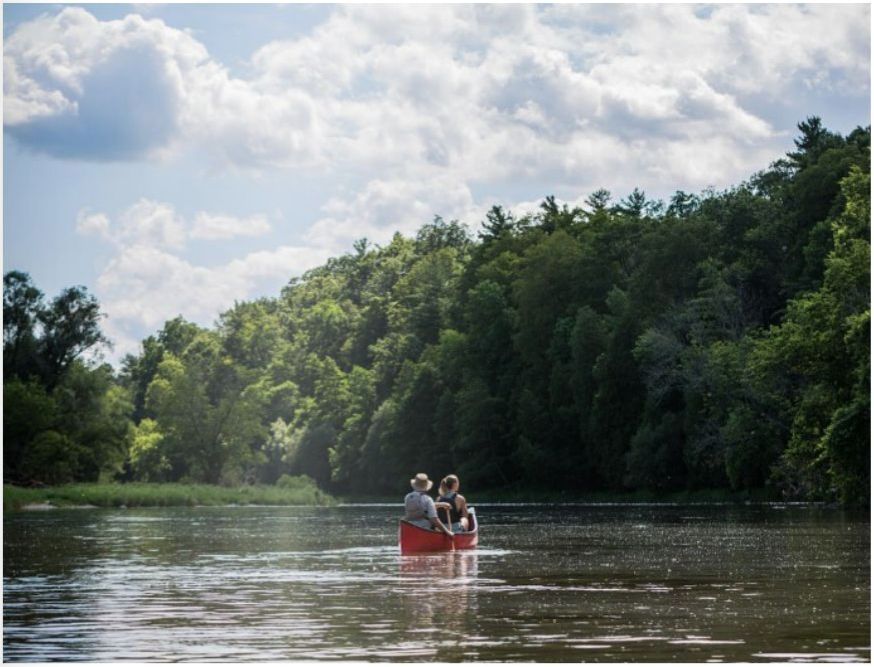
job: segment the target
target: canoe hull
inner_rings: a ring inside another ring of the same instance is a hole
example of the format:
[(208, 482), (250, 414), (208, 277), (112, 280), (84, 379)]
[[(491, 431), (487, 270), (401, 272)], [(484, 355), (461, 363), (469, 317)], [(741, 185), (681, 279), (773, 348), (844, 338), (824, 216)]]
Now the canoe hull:
[(478, 541), (478, 525), (475, 523), (473, 530), (456, 534), (452, 540), (444, 532), (421, 528), (401, 519), (399, 523), (398, 537), (401, 554), (428, 552), (439, 552), (472, 549), (476, 548)]

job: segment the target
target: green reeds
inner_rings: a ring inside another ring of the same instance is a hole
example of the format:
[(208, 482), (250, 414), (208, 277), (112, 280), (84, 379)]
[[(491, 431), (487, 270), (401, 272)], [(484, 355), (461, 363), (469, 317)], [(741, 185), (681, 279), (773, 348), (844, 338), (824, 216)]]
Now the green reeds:
[(28, 505), (122, 507), (184, 506), (209, 505), (330, 505), (336, 502), (332, 497), (319, 490), (311, 480), (301, 477), (281, 486), (253, 485), (230, 487), (200, 484), (160, 483), (128, 483), (120, 484), (83, 483), (41, 488), (24, 488), (4, 484), (3, 498), (5, 511), (22, 509)]

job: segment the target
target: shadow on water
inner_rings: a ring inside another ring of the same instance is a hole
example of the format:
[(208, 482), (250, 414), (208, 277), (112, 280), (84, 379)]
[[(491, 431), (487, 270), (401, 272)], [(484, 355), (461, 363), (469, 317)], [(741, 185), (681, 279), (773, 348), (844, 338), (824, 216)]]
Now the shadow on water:
[(870, 526), (869, 519), (818, 506), (715, 506), (480, 505), (481, 547), (475, 551), (400, 556), (396, 542), (398, 507), (377, 505), (330, 508), (166, 508), (127, 510), (68, 510), (7, 515), (4, 519), (4, 658), (8, 661), (89, 660), (220, 660), (529, 661), (868, 661), (870, 656)]

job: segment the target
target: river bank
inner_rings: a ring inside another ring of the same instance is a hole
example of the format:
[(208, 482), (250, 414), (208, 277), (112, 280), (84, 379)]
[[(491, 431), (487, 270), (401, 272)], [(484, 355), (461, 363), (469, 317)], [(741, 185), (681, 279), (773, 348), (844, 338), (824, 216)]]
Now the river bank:
[[(345, 496), (334, 497), (322, 491), (309, 479), (293, 478), (289, 485), (252, 485), (233, 487), (199, 484), (157, 483), (73, 484), (53, 487), (31, 488), (4, 485), (4, 511), (33, 510), (48, 510), (61, 507), (125, 507), (223, 505), (301, 505), (320, 506), (341, 503), (400, 503), (403, 495)], [(707, 504), (778, 502), (784, 500), (767, 488), (734, 492), (724, 489), (704, 489), (664, 493), (646, 491), (577, 493), (530, 489), (500, 489), (470, 490), (464, 489), (470, 503), (544, 503), (551, 504), (574, 503), (652, 503)]]
[(631, 491), (604, 491), (584, 493), (577, 493), (568, 491), (511, 489), (497, 489), (487, 490), (477, 496), (482, 496), (479, 502), (537, 502), (632, 503), (727, 503), (770, 502), (782, 500), (772, 489), (761, 488), (736, 491), (725, 489), (701, 489), (666, 492), (659, 492), (643, 490)]
[(34, 510), (43, 510), (61, 507), (130, 507), (218, 505), (331, 505), (337, 503), (333, 497), (323, 492), (310, 480), (302, 478), (292, 478), (283, 486), (253, 485), (230, 487), (200, 484), (156, 483), (123, 483), (111, 484), (85, 483), (39, 488), (26, 488), (3, 484), (3, 511)]

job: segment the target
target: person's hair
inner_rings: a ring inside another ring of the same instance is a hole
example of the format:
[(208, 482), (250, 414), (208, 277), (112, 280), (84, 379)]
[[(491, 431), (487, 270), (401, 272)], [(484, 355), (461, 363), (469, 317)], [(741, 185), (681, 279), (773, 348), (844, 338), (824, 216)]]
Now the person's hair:
[(448, 475), (441, 481), (447, 488), (452, 489), (458, 486), (459, 480), (456, 475)]

